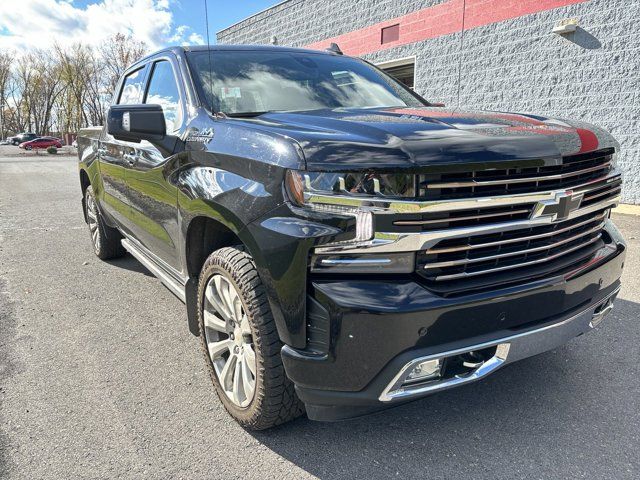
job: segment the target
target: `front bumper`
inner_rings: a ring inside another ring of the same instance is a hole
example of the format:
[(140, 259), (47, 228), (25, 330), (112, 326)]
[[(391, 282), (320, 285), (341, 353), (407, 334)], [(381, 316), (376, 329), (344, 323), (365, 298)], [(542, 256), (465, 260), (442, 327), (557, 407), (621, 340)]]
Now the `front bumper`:
[[(481, 379), (506, 364), (552, 349), (593, 328), (608, 312), (620, 286), (620, 277), (625, 258), (624, 243), (613, 225), (609, 224), (607, 229), (614, 241), (596, 264), (588, 265), (570, 278), (558, 277), (509, 288), (461, 297), (444, 298), (434, 294), (412, 280), (337, 279), (313, 282), (313, 298), (324, 306), (330, 318), (330, 349), (322, 355), (285, 346), (281, 354), (287, 374), (295, 384), (299, 396), (306, 405), (309, 418), (320, 420), (339, 420), (370, 413), (439, 391)], [(495, 348), (494, 354), (476, 368), (459, 375), (410, 386), (402, 385), (403, 376), (416, 362), (436, 358), (447, 358), (467, 352)]]
[[(483, 378), (505, 365), (557, 348), (573, 338), (589, 331), (597, 326), (613, 308), (613, 302), (619, 292), (619, 288), (598, 303), (561, 321), (482, 344), (478, 344), (455, 350), (418, 358), (407, 363), (379, 396), (381, 402), (390, 402), (460, 386)], [(491, 349), (495, 346), (495, 353), (464, 373), (445, 378), (417, 383), (406, 383), (406, 376), (416, 365), (431, 360), (441, 361), (473, 352)]]

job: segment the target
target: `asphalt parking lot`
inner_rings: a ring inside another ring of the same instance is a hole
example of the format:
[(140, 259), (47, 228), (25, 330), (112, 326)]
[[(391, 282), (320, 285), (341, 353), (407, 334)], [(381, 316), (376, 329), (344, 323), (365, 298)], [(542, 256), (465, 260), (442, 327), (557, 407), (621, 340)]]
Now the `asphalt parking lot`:
[(212, 390), (196, 338), (188, 332), (184, 306), (132, 257), (104, 263), (94, 256), (81, 212), (75, 157), (16, 153), (17, 147), (0, 147), (0, 478), (322, 478), (506, 478), (567, 478), (638, 479), (640, 470), (640, 216), (614, 216), (630, 245), (623, 287), (614, 312), (595, 331), (556, 350), (507, 367), (485, 381), (440, 394), (379, 415), (341, 423), (315, 423), (304, 418), (265, 433), (247, 433), (227, 416)]

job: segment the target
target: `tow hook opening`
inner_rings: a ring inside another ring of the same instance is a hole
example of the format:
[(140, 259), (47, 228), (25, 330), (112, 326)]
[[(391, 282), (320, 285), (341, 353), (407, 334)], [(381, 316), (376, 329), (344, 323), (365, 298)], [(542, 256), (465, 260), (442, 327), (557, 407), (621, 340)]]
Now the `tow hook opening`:
[(446, 358), (442, 370), (442, 378), (445, 379), (468, 374), (476, 370), (480, 367), (487, 361), (496, 355), (497, 350), (497, 346), (493, 346), (487, 348), (466, 352), (462, 354)]
[(606, 316), (613, 309), (613, 305), (614, 301), (617, 296), (617, 291), (616, 294), (612, 295), (599, 305), (595, 308), (590, 324), (589, 324), (591, 328), (595, 328)]

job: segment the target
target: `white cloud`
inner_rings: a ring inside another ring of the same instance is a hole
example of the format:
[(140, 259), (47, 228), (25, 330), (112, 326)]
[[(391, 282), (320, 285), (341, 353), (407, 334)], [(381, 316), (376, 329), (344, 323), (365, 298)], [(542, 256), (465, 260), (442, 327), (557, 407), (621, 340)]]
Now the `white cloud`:
[(188, 39), (188, 43), (192, 45), (201, 45), (205, 44), (205, 41), (201, 34), (194, 32), (189, 35)]
[(132, 34), (136, 39), (146, 42), (151, 50), (170, 44), (202, 43), (202, 37), (185, 25), (174, 26), (169, 0), (106, 0), (98, 1), (83, 8), (74, 6), (70, 0), (3, 0), (0, 13), (0, 48), (22, 50), (51, 47), (55, 42), (64, 45), (79, 42), (98, 44), (116, 33)]

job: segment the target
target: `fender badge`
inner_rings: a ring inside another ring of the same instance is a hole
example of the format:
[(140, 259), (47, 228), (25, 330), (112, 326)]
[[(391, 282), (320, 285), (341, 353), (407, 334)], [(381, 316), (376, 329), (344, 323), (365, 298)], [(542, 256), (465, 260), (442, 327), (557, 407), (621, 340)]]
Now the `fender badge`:
[(194, 142), (209, 143), (213, 139), (214, 133), (213, 128), (205, 128), (205, 129), (188, 134), (186, 141), (189, 142)]

